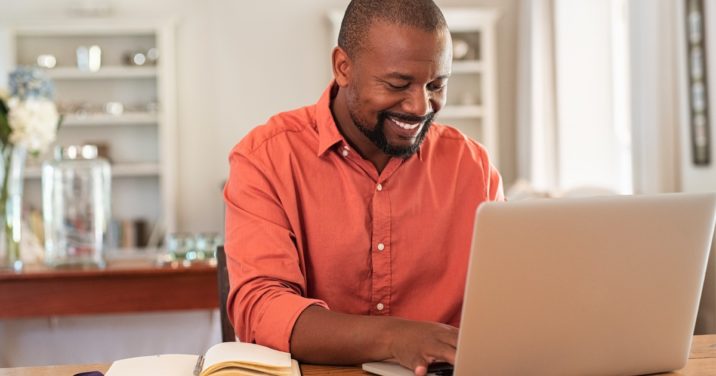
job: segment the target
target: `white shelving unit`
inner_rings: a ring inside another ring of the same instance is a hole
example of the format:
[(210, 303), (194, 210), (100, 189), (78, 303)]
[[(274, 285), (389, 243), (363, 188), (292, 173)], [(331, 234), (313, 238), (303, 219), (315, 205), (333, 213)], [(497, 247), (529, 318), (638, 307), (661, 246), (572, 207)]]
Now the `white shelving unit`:
[(156, 78), (158, 74), (157, 67), (134, 67), (110, 66), (108, 67), (103, 67), (98, 71), (94, 72), (88, 71), (84, 71), (71, 67), (59, 67), (47, 70), (47, 76), (55, 80), (90, 79), (119, 79), (142, 78)]
[[(54, 82), (57, 102), (64, 111), (64, 121), (58, 134), (57, 144), (101, 143), (107, 146), (112, 168), (112, 213), (114, 218), (121, 220), (145, 220), (168, 232), (176, 232), (176, 143), (176, 116), (174, 44), (174, 20), (128, 20), (108, 18), (104, 19), (68, 19), (40, 22), (17, 22), (12, 25), (1, 25), (7, 38), (8, 70), (20, 65), (35, 66), (38, 54), (51, 54), (56, 57), (57, 66), (45, 71)], [(41, 167), (29, 162), (26, 171), (25, 200), (27, 204), (37, 208), (41, 208)], [(102, 49), (101, 68), (95, 72), (83, 71), (77, 68), (76, 47), (98, 45)], [(124, 64), (124, 54), (133, 51), (144, 51), (156, 47), (161, 55), (156, 65), (128, 66)], [(125, 111), (119, 114), (109, 114), (103, 110), (109, 101), (123, 104)]]
[[(158, 177), (161, 173), (161, 166), (157, 163), (125, 163), (123, 164), (113, 164), (111, 172), (113, 178), (151, 177)], [(25, 179), (37, 179), (41, 178), (41, 166), (31, 166), (25, 169)]]
[[(497, 106), (496, 23), (499, 16), (496, 10), (487, 8), (444, 8), (443, 12), (451, 32), (454, 43), (458, 40), (464, 41), (468, 47), (466, 56), (453, 60), (452, 73), (448, 86), (447, 105), (438, 113), (437, 121), (455, 126), (467, 135), (483, 144), (488, 150), (494, 164), (498, 165), (499, 143), (498, 133)], [(330, 11), (328, 17), (332, 34), (330, 45), (331, 50), (336, 44), (344, 11)]]
[(117, 126), (134, 125), (142, 125), (153, 126), (157, 124), (160, 119), (156, 113), (143, 112), (141, 113), (125, 113), (121, 115), (98, 114), (78, 115), (65, 115), (63, 120), (62, 127), (80, 127), (85, 126), (89, 127), (119, 125)]

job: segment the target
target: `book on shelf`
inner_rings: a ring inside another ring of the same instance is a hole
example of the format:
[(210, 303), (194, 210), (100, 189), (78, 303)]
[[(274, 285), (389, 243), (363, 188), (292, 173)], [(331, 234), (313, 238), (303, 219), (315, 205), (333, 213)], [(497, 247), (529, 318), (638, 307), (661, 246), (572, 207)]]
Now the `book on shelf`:
[(259, 345), (239, 342), (226, 342), (211, 346), (204, 355), (166, 354), (123, 359), (113, 362), (105, 376), (147, 376), (151, 375), (198, 376), (219, 376), (223, 375), (248, 376), (262, 375), (273, 376), (300, 376), (301, 372), (297, 361), (292, 359), (290, 354)]

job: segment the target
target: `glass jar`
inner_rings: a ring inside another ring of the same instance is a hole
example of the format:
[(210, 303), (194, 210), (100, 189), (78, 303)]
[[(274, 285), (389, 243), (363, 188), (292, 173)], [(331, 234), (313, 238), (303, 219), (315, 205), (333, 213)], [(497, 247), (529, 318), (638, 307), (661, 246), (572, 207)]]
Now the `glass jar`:
[(55, 159), (44, 162), (42, 169), (43, 213), (45, 232), (45, 263), (51, 267), (74, 266), (104, 267), (105, 263), (103, 254), (105, 250), (110, 216), (111, 172), (109, 163), (104, 159), (98, 158), (97, 147), (93, 145), (73, 145), (64, 147), (58, 146), (55, 151)]

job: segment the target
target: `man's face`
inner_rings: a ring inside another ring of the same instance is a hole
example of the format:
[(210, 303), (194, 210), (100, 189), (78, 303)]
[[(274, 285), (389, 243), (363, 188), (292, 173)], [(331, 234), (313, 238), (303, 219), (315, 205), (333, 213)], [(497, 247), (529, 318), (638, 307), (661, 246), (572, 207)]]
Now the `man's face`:
[(451, 42), (448, 30), (428, 32), (413, 27), (393, 25), (376, 21), (372, 26), (366, 42), (353, 59), (349, 86), (345, 88), (349, 114), (355, 126), (367, 139), (353, 140), (360, 147), (366, 147), (360, 143), (370, 142), (385, 154), (401, 157), (408, 157), (417, 151), (431, 125), (434, 115), (445, 105), (448, 78), (451, 70)]

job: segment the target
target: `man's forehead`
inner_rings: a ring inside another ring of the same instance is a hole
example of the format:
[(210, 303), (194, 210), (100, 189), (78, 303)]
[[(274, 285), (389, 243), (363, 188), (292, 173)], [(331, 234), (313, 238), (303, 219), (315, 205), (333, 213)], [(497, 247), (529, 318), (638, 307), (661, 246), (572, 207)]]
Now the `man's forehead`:
[(370, 30), (368, 39), (361, 50), (357, 55), (357, 63), (363, 65), (370, 65), (370, 68), (382, 70), (381, 77), (389, 75), (399, 79), (414, 79), (413, 67), (419, 68), (427, 65), (433, 67), (431, 75), (435, 78), (450, 75), (451, 52), (449, 32), (442, 32), (438, 30), (428, 31), (416, 27), (383, 23), (377, 24)]
[(430, 56), (431, 59), (445, 52), (449, 52), (449, 48), (451, 41), (449, 31), (445, 30), (426, 30), (413, 26), (407, 25), (393, 24), (382, 22), (374, 22), (362, 44), (362, 50), (358, 53), (368, 52), (391, 56), (411, 58)]

